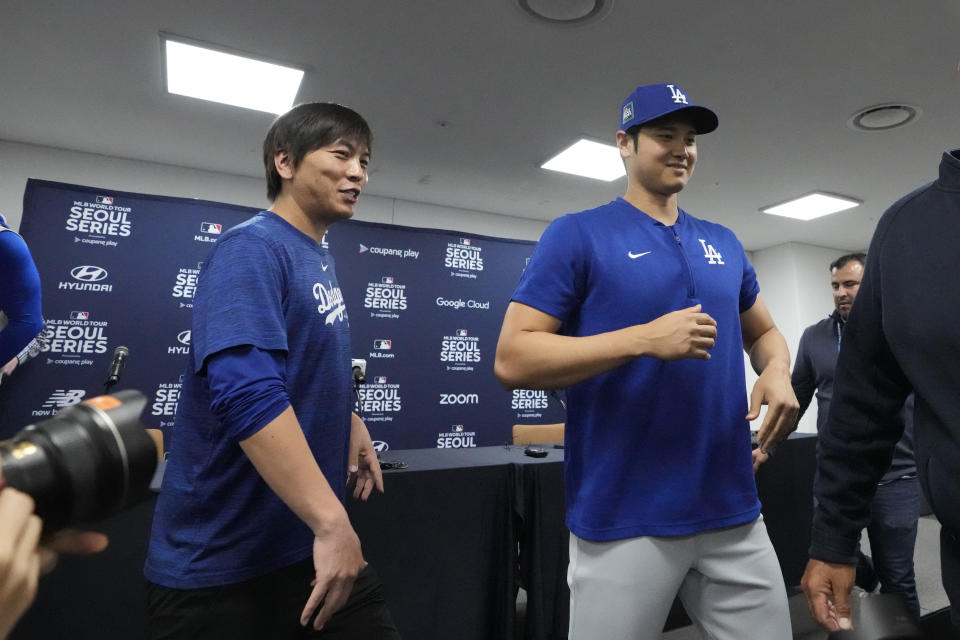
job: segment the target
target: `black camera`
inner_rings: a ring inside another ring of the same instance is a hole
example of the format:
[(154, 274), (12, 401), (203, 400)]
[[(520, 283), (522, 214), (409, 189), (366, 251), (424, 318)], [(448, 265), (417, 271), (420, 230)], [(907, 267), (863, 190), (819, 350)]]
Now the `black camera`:
[(48, 420), (27, 426), (9, 440), (0, 442), (0, 472), (6, 484), (32, 496), (36, 504), (35, 512), (43, 519), (45, 531), (49, 532), (81, 522), (89, 522), (104, 518), (141, 501), (150, 495), (149, 487), (158, 461), (157, 446), (138, 419), (146, 403), (146, 397), (138, 391), (128, 390), (109, 395), (103, 395), (64, 409)]

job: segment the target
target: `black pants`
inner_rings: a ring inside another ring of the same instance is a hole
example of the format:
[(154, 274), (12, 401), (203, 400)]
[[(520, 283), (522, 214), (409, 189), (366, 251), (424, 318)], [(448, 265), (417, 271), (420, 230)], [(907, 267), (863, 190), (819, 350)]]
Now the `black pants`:
[(951, 605), (951, 620), (956, 629), (960, 632), (960, 534), (946, 526), (942, 526), (940, 535), (941, 551), (941, 564), (942, 582)]
[(156, 640), (245, 640), (319, 638), (325, 640), (399, 640), (400, 636), (384, 600), (380, 580), (369, 564), (358, 576), (347, 603), (330, 619), (321, 631), (299, 625), (300, 615), (310, 593), (314, 572), (312, 560), (308, 560), (249, 581), (226, 586), (187, 590), (173, 589), (148, 582), (148, 606), (151, 618), (151, 639)]

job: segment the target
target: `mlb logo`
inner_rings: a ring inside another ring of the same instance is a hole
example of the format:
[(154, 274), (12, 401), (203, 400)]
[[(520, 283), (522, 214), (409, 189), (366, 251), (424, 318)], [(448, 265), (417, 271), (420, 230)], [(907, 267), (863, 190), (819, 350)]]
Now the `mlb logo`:
[(222, 231), (222, 225), (217, 223), (202, 222), (201, 227), (201, 233), (220, 234)]
[(358, 253), (363, 253), (369, 250), (369, 248), (361, 243), (359, 246), (360, 247)]
[(464, 427), (461, 423), (456, 425), (452, 425), (452, 431), (455, 432), (462, 432), (464, 431)]
[(460, 329), (458, 330), (457, 331), (457, 336), (466, 336), (468, 335), (468, 331), (465, 329)]
[(374, 341), (374, 348), (381, 350), (388, 350), (392, 349), (392, 341), (389, 339), (379, 339)]
[(394, 282), (394, 277), (390, 276), (386, 276), (382, 277), (382, 283), (387, 284), (393, 284)]
[(89, 312), (85, 311), (71, 311), (70, 315), (70, 319), (75, 320), (85, 320), (89, 318)]
[(96, 203), (101, 204), (112, 205), (114, 202), (114, 198), (111, 196), (96, 196)]
[(388, 381), (386, 376), (379, 376), (374, 378), (374, 380), (376, 384), (384, 384)]
[(469, 238), (461, 238), (461, 244), (466, 245), (471, 245), (471, 239)]

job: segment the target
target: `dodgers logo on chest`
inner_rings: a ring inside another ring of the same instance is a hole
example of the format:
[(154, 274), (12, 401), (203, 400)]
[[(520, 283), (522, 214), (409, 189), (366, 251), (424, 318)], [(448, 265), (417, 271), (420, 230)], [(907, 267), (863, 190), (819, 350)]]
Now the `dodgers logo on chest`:
[(318, 282), (313, 285), (313, 296), (318, 303), (317, 308), (318, 313), (325, 316), (325, 324), (331, 325), (335, 322), (342, 322), (346, 311), (341, 292), (340, 287), (334, 287), (332, 283), (328, 283), (330, 287), (325, 287), (322, 283)]
[(723, 265), (725, 264), (722, 259), (722, 255), (710, 244), (705, 239), (697, 238), (703, 248), (704, 252), (704, 259), (705, 257), (710, 265)]

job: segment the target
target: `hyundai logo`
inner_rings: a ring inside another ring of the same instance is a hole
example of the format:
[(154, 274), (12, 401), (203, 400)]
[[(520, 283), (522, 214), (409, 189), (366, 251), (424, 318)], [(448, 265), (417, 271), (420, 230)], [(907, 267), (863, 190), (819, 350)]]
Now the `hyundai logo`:
[(191, 339), (191, 330), (187, 330), (180, 332), (177, 336), (178, 341), (182, 344), (186, 345), (190, 345)]
[(375, 450), (379, 453), (385, 452), (389, 450), (389, 446), (387, 442), (383, 441), (373, 441), (373, 446)]
[(70, 273), (73, 278), (79, 281), (86, 282), (97, 282), (106, 279), (109, 273), (101, 267), (86, 265), (74, 267)]

